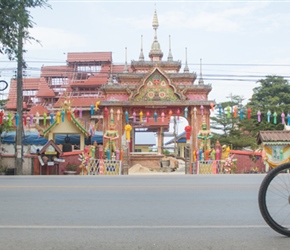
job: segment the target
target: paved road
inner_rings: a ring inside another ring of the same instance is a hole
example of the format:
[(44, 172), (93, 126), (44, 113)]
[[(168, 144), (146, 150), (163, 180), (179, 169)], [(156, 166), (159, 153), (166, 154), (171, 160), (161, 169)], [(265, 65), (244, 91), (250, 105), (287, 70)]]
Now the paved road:
[(100, 176), (0, 176), (0, 249), (4, 250), (91, 249), (178, 250), (176, 249), (227, 250), (251, 249), (260, 250), (289, 249), (290, 243), (290, 238), (281, 236), (268, 227), (263, 220), (258, 209), (257, 199), (258, 189), (264, 175), (185, 175), (166, 174), (160, 175)]

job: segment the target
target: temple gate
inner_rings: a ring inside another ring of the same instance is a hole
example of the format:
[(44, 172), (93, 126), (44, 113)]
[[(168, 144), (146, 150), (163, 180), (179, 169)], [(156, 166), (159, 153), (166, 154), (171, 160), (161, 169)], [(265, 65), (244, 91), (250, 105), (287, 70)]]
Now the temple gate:
[[(203, 122), (210, 129), (210, 110), (213, 108), (214, 102), (208, 100), (208, 95), (211, 90), (211, 85), (204, 84), (201, 72), (198, 84), (194, 84), (197, 77), (195, 73), (190, 73), (186, 61), (184, 71), (180, 73), (181, 65), (181, 61), (174, 61), (170, 49), (167, 61), (162, 61), (163, 53), (160, 48), (160, 45), (157, 39), (157, 32), (158, 22), (157, 15), (155, 10), (153, 21), (153, 27), (155, 34), (149, 55), (150, 60), (145, 62), (142, 47), (138, 61), (132, 61), (130, 67), (125, 63), (124, 71), (115, 75), (110, 77), (108, 84), (103, 85), (102, 88), (105, 97), (102, 101), (98, 103), (97, 112), (102, 117), (103, 129), (105, 135), (110, 128), (110, 124), (114, 126), (120, 136), (116, 140), (115, 144), (116, 150), (125, 150), (134, 151), (134, 136), (136, 131), (146, 130), (146, 132), (155, 132), (157, 135), (157, 145), (158, 153), (162, 155), (164, 144), (163, 146), (164, 132), (168, 132), (171, 117), (175, 116), (178, 120), (181, 115), (188, 121), (188, 126), (185, 128), (188, 139), (187, 143), (191, 153), (199, 148), (198, 134)], [(126, 131), (127, 143), (122, 145), (122, 136)], [(109, 143), (110, 138), (104, 138), (103, 146)], [(192, 162), (192, 154), (189, 154), (189, 162)]]

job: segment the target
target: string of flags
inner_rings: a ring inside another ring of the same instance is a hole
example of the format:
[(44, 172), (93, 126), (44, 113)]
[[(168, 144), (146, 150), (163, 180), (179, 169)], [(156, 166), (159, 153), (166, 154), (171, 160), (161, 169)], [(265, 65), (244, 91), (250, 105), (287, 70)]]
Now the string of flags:
[[(133, 111), (132, 115), (133, 119), (133, 122), (136, 122), (138, 116), (139, 121), (143, 121), (143, 115), (147, 123), (152, 117), (156, 123), (160, 116), (163, 123), (166, 115), (169, 119), (172, 115), (177, 116), (177, 120), (181, 116), (188, 118), (189, 111), (188, 106), (184, 108), (171, 109), (166, 112), (162, 111), (158, 112), (155, 111), (152, 113), (148, 110), (143, 113), (141, 109), (140, 112)], [(242, 120), (246, 119), (250, 120), (253, 115), (251, 108), (246, 109), (242, 108), (240, 109), (236, 106), (232, 107), (228, 106), (224, 109), (220, 103), (217, 107), (213, 104), (214, 103), (210, 103), (210, 109), (213, 113), (216, 107), (217, 109), (218, 115), (222, 115), (223, 113), (229, 118), (233, 117)], [(43, 125), (46, 125), (48, 119), (51, 124), (53, 124), (56, 118), (57, 123), (65, 121), (64, 120), (65, 113), (66, 115), (67, 113), (69, 122), (72, 114), (76, 118), (82, 118), (82, 109), (80, 108), (72, 111), (70, 109), (65, 112), (65, 110), (58, 111), (56, 114), (52, 113), (44, 113), (42, 116), (43, 121)], [(283, 112), (279, 114), (275, 111), (272, 113), (269, 109), (263, 116), (265, 116), (267, 122), (277, 124), (279, 117), (280, 116), (282, 124), (286, 124), (286, 118), (287, 120), (287, 125), (290, 125), (290, 113), (286, 114)], [(26, 127), (28, 118), (31, 126), (35, 120), (35, 123), (39, 124), (39, 119), (40, 115), (38, 113), (34, 116), (33, 114), (23, 114), (23, 122)], [(18, 126), (19, 124), (19, 114), (17, 113), (14, 114), (8, 113), (6, 117), (9, 126), (12, 126), (12, 120), (15, 119), (15, 125)], [(198, 106), (194, 106), (192, 110), (194, 118), (197, 118), (198, 109), (203, 118), (205, 110), (205, 108), (203, 105)], [(103, 111), (103, 113), (105, 118), (111, 117), (111, 120), (114, 115), (115, 111), (111, 108), (110, 112), (106, 106)], [(92, 115), (99, 110), (99, 102), (97, 102), (96, 105), (91, 105), (90, 110), (90, 114)], [(256, 115), (258, 123), (262, 122), (262, 113), (259, 109)], [(129, 123), (129, 114), (127, 110), (124, 112), (125, 120), (125, 124)], [(3, 122), (4, 116), (4, 112), (2, 109), (0, 112), (0, 124), (4, 123)], [(119, 109), (116, 111), (117, 117), (118, 122), (120, 118), (120, 111)]]
[[(238, 118), (239, 115), (239, 119), (242, 120), (246, 119), (250, 120), (252, 115), (252, 110), (251, 108), (245, 109), (241, 108), (239, 111), (237, 106), (232, 108), (229, 106), (227, 106), (224, 110), (225, 115), (226, 113), (227, 118), (231, 118), (233, 116), (234, 118)], [(275, 110), (272, 114), (271, 110), (268, 110), (265, 114), (266, 119), (269, 124), (272, 120), (274, 124), (277, 124), (279, 116), (277, 112)], [(290, 113), (287, 114), (287, 117), (283, 111), (280, 116), (282, 124), (286, 124), (286, 118), (287, 120), (287, 125), (290, 125)], [(257, 116), (257, 120), (259, 123), (262, 122), (262, 113), (259, 109), (256, 114)], [(221, 115), (222, 115), (223, 111), (223, 109), (221, 105), (218, 105), (218, 114)]]

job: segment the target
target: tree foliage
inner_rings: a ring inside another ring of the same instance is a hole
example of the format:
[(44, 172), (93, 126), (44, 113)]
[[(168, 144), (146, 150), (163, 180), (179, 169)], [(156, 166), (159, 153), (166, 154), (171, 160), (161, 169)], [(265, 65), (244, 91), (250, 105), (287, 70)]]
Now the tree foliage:
[[(230, 101), (217, 105), (216, 109), (221, 105), (223, 111), (222, 113), (211, 117), (211, 129), (216, 130), (213, 141), (218, 140), (223, 144), (231, 145), (233, 149), (238, 149), (244, 147), (256, 148), (256, 137), (258, 132), (264, 130), (283, 130), (284, 126), (282, 123), (281, 113), (285, 113), (285, 123), (288, 115), (290, 118), (290, 86), (287, 80), (280, 76), (266, 76), (265, 79), (261, 79), (257, 82), (261, 85), (253, 89), (253, 94), (248, 103), (244, 106), (242, 105), (243, 97), (230, 95)], [(238, 107), (239, 112), (244, 109), (246, 115), (248, 108), (251, 112), (251, 116), (248, 120), (245, 114), (245, 119), (240, 119), (240, 117), (234, 118), (232, 114), (229, 118), (225, 112), (226, 106), (230, 106), (232, 111), (234, 106)], [(267, 111), (271, 111), (270, 122), (268, 122), (267, 115)], [(258, 121), (258, 111), (261, 111), (261, 121)], [(276, 113), (276, 124), (274, 121), (274, 113)]]
[[(286, 114), (285, 115), (285, 121), (290, 111), (290, 86), (287, 80), (280, 76), (266, 76), (266, 78), (259, 80), (260, 86), (253, 89), (253, 94), (250, 100), (247, 105), (248, 108), (251, 108), (252, 112), (252, 118), (255, 122), (255, 126), (251, 128), (252, 133), (256, 133), (262, 130), (283, 130), (284, 126), (282, 123), (282, 113)], [(259, 110), (261, 113), (261, 122), (258, 122), (258, 118), (257, 113)], [(270, 122), (268, 122), (267, 117), (267, 112), (271, 111)], [(274, 113), (277, 113), (276, 124), (274, 122)]]
[(17, 57), (18, 50), (19, 26), (24, 30), (23, 39), (27, 41), (33, 40), (37, 40), (30, 36), (29, 31), (30, 28), (33, 28), (34, 23), (32, 20), (29, 9), (37, 7), (50, 7), (46, 0), (1, 0), (0, 3), (0, 53), (8, 55), (9, 59), (14, 59), (14, 57)]

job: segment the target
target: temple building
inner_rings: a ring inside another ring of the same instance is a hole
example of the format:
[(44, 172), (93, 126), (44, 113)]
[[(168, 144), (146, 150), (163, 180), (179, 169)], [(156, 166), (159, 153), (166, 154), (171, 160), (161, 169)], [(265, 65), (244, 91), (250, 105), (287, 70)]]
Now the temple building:
[[(187, 61), (187, 49), (185, 63), (183, 68), (180, 60), (174, 60), (171, 49), (170, 36), (169, 41), (170, 47), (166, 59), (158, 41), (157, 31), (159, 26), (158, 17), (155, 9), (152, 24), (154, 33), (150, 51), (148, 57), (144, 57), (142, 35), (139, 59), (127, 63), (127, 54), (123, 65), (117, 65), (113, 64), (112, 52), (68, 52), (65, 66), (42, 66), (40, 78), (24, 78), (23, 83), (23, 116), (33, 119), (37, 116), (39, 120), (39, 126), (43, 126), (44, 113), (48, 114), (55, 113), (61, 109), (61, 104), (68, 99), (73, 112), (84, 128), (91, 130), (103, 131), (104, 135), (110, 129), (116, 130), (120, 136), (116, 139), (116, 148), (121, 149), (124, 143), (122, 139), (126, 133), (131, 134), (126, 138), (130, 145), (130, 151), (134, 153), (134, 142), (135, 132), (154, 132), (157, 136), (157, 151), (162, 154), (164, 133), (168, 132), (170, 121), (174, 116), (176, 120), (182, 116), (189, 122), (186, 131), (191, 152), (199, 148), (200, 140), (197, 138), (203, 123), (209, 132), (210, 126), (209, 116), (214, 101), (208, 99), (208, 95), (212, 89), (211, 85), (204, 83), (201, 70), (198, 80), (196, 72), (190, 72)], [(12, 79), (5, 111), (15, 113), (17, 109), (16, 102), (17, 80)], [(103, 146), (108, 140), (104, 138)]]

